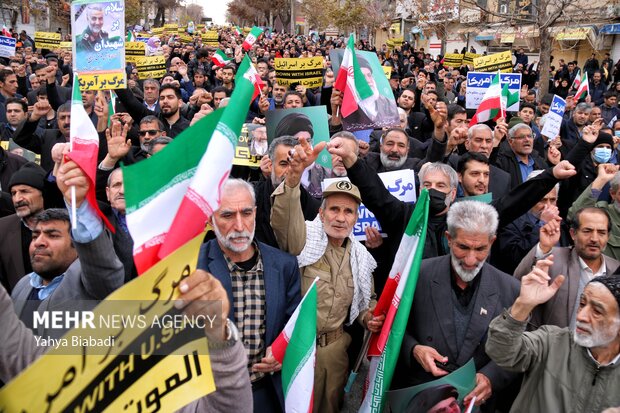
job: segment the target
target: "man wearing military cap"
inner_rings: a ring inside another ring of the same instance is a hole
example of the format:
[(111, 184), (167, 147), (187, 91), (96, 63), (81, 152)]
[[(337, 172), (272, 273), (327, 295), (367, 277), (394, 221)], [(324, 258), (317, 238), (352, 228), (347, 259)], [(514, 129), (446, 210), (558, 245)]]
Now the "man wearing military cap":
[(313, 221), (304, 221), (299, 199), (300, 193), (300, 182), (302, 171), (317, 158), (326, 143), (319, 143), (313, 149), (305, 139), (301, 137), (300, 142), (289, 154), (290, 166), (284, 182), (274, 191), (271, 221), (274, 232), (281, 248), (297, 257), (301, 272), (302, 294), (307, 291), (314, 280), (318, 277), (317, 322), (317, 352), (314, 388), (314, 412), (339, 412), (348, 370), (347, 349), (352, 339), (343, 329), (344, 323), (351, 324), (356, 320), (372, 332), (380, 331), (385, 315), (373, 316), (372, 311), (376, 304), (372, 274), (377, 264), (365, 247), (352, 236), (352, 231), (357, 219), (361, 198), (358, 188), (346, 180), (335, 181), (325, 189), (319, 214)]

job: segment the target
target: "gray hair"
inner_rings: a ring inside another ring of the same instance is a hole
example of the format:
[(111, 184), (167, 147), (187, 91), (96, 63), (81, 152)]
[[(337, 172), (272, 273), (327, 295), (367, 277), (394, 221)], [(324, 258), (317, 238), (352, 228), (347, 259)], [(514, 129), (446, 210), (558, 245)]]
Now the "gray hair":
[(442, 173), (448, 177), (450, 182), (450, 189), (456, 189), (458, 185), (458, 176), (455, 170), (450, 166), (446, 164), (438, 162), (432, 163), (427, 163), (423, 165), (418, 174), (421, 185), (425, 178), (426, 174), (434, 172), (438, 172)]
[(86, 7), (86, 13), (87, 17), (90, 17), (92, 12), (95, 11), (104, 12), (104, 9), (102, 5), (100, 4), (91, 4)]
[(145, 124), (148, 123), (157, 123), (158, 127), (160, 131), (164, 131), (165, 130), (165, 126), (163, 122), (156, 116), (152, 115), (148, 115), (146, 116), (140, 120), (139, 125)]
[(149, 141), (148, 144), (147, 148), (147, 152), (149, 155), (153, 155), (153, 151), (156, 145), (167, 145), (172, 142), (173, 139), (168, 136), (160, 136)]
[(283, 145), (293, 148), (298, 144), (298, 139), (289, 135), (285, 135), (280, 137), (276, 138), (270, 143), (268, 151), (269, 159), (273, 162), (275, 159), (275, 151), (278, 146)]
[(257, 205), (256, 204), (256, 199), (254, 187), (246, 181), (238, 178), (228, 178), (224, 183), (221, 188), (221, 193), (232, 192), (236, 192), (239, 190), (246, 190), (250, 194), (252, 201), (253, 206)]
[(470, 141), (471, 140), (475, 132), (482, 130), (486, 131), (490, 134), (492, 135), (493, 131), (492, 130), (488, 125), (484, 124), (477, 124), (469, 128), (468, 127), (467, 137)]
[(159, 91), (160, 87), (160, 83), (157, 80), (150, 78), (149, 79), (145, 79), (143, 82), (143, 88), (148, 84), (153, 84)]
[(616, 192), (620, 187), (620, 172), (619, 172), (614, 175), (610, 182), (610, 189), (612, 192)]
[[(545, 171), (542, 169), (538, 170), (535, 170), (533, 171), (527, 176), (526, 181), (527, 181), (536, 177), (543, 173)], [(560, 183), (559, 182), (554, 185), (553, 189), (555, 189), (557, 194), (559, 193), (560, 185)]]
[(518, 130), (525, 128), (529, 130), (530, 134), (532, 133), (532, 128), (524, 123), (519, 123), (515, 125), (508, 131), (509, 137), (511, 139), (513, 139), (516, 134)]
[(489, 238), (495, 235), (497, 230), (499, 218), (498, 213), (494, 207), (479, 201), (463, 201), (453, 204), (450, 208), (447, 215), (447, 225), (448, 231), (451, 237), (456, 237), (456, 233), (459, 229), (466, 232), (477, 233), (483, 233), (488, 234)]
[(591, 111), (591, 107), (588, 103), (584, 102), (580, 102), (582, 103), (578, 103), (575, 108), (575, 112), (583, 112), (588, 113)]
[(110, 187), (111, 183), (112, 177), (113, 176), (115, 172), (120, 171), (118, 172), (122, 172), (122, 171), (121, 167), (117, 167), (113, 169), (108, 176), (107, 181), (107, 187)]
[(348, 131), (340, 131), (333, 134), (330, 139), (334, 139), (339, 137), (342, 138), (351, 140), (356, 143), (355, 144), (355, 154), (359, 156), (359, 144), (357, 139), (354, 134)]

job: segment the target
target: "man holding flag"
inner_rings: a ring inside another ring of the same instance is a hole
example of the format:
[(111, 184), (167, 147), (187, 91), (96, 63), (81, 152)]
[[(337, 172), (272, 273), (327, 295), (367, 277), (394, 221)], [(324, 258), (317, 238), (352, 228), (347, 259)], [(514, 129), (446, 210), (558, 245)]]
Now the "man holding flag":
[(339, 412), (349, 366), (347, 352), (351, 338), (343, 329), (343, 323), (352, 324), (356, 320), (372, 332), (380, 331), (385, 315), (373, 316), (371, 309), (376, 305), (372, 274), (377, 264), (363, 245), (354, 239), (352, 231), (358, 215), (358, 209), (361, 199), (357, 188), (345, 179), (329, 185), (323, 192), (323, 202), (315, 221), (305, 221), (299, 200), (301, 174), (318, 156), (325, 144), (321, 143), (312, 148), (304, 138), (289, 154), (290, 165), (284, 182), (274, 191), (271, 221), (276, 237), (281, 248), (297, 256), (302, 275), (302, 293), (307, 293), (314, 279), (318, 276), (317, 291), (317, 336), (316, 365), (314, 379), (314, 412)]

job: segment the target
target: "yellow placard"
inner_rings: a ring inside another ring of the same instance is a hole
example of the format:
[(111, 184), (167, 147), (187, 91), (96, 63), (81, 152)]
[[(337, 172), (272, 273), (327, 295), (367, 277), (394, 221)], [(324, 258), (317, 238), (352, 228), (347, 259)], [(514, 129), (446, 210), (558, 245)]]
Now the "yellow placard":
[(135, 36), (138, 38), (148, 38), (152, 37), (152, 35), (148, 33), (139, 33)]
[(446, 67), (458, 68), (462, 65), (464, 55), (463, 54), (459, 54), (447, 53), (444, 57), (444, 61), (443, 65)]
[(262, 157), (251, 154), (250, 146), (252, 140), (250, 132), (248, 130), (248, 124), (244, 124), (241, 131), (235, 150), (235, 154), (233, 160), (233, 165), (258, 167), (260, 165), (260, 161)]
[(192, 43), (193, 41), (193, 39), (191, 35), (186, 34), (182, 34), (178, 36), (178, 38), (181, 42), (186, 43)]
[(145, 43), (141, 42), (125, 42), (125, 58), (126, 62), (136, 63), (136, 59), (140, 57), (144, 57), (146, 52), (146, 47)]
[(164, 28), (163, 27), (159, 27), (157, 28), (152, 28), (151, 31), (154, 35), (159, 35), (163, 34), (164, 30)]
[(201, 36), (204, 43), (211, 46), (217, 47), (219, 44), (218, 36), (219, 36), (217, 31), (212, 31), (212, 30), (204, 33), (203, 32)]
[(181, 34), (186, 32), (188, 28), (187, 26), (182, 26), (184, 27), (178, 27), (177, 31), (180, 35)]
[(510, 51), (506, 51), (497, 53), (486, 56), (482, 56), (474, 59), (473, 61), (474, 69), (480, 72), (494, 72), (498, 70), (505, 72), (512, 72), (512, 56)]
[(395, 22), (390, 25), (390, 31), (391, 31), (395, 34), (400, 34), (401, 30), (401, 22), (399, 21), (400, 22)]
[(467, 52), (464, 55), (463, 59), (462, 64), (467, 65), (473, 65), (473, 63), (474, 59), (481, 56), (480, 54), (479, 54)]
[(206, 25), (205, 27), (205, 24), (197, 24), (196, 27), (197, 30), (200, 30), (205, 29)]
[(275, 58), (276, 79), (278, 84), (286, 86), (297, 83), (309, 88), (314, 88), (322, 86), (323, 80), (323, 58), (322, 56), (307, 58)]
[(114, 72), (102, 74), (81, 74), (79, 77), (79, 81), (81, 90), (101, 90), (122, 89), (126, 88), (126, 74), (124, 70), (119, 72)]
[(167, 33), (177, 33), (178, 29), (178, 24), (174, 24), (170, 23), (172, 24), (164, 24), (164, 32)]
[(9, 149), (9, 141), (0, 141), (0, 148), (1, 146), (4, 150), (8, 151)]
[(391, 66), (381, 66), (388, 80), (389, 80), (391, 76), (392, 68)]
[(60, 42), (60, 48), (64, 50), (72, 50), (72, 42)]
[(588, 28), (576, 28), (572, 29), (568, 29), (556, 35), (556, 40), (586, 40), (587, 36), (590, 29)]
[[(183, 328), (153, 326), (149, 324), (149, 330), (133, 327), (93, 328), (89, 327), (73, 329), (61, 338), (72, 341), (74, 337), (113, 337), (114, 343), (107, 353), (94, 352), (90, 347), (80, 346), (77, 352), (68, 354), (59, 347), (50, 350), (0, 391), (0, 411), (7, 412), (133, 412), (174, 411), (215, 390), (205, 335), (200, 338), (188, 337), (187, 330)], [(204, 234), (201, 234), (142, 275), (110, 295), (92, 311), (95, 325), (100, 326), (102, 318), (121, 312), (114, 307), (122, 305), (124, 318), (143, 316), (147, 323), (172, 312), (174, 301), (178, 295), (178, 283), (194, 271)], [(148, 334), (151, 330), (162, 332), (160, 336)], [(161, 352), (149, 352), (155, 348), (166, 349)]]
[(45, 32), (40, 32), (36, 31), (35, 34), (35, 44), (38, 49), (55, 49), (60, 47), (61, 37), (61, 33)]
[(163, 77), (166, 73), (166, 60), (165, 56), (150, 56), (146, 57), (138, 57), (136, 60), (136, 67), (137, 65), (139, 79), (142, 80), (150, 78), (155, 78), (157, 79)]

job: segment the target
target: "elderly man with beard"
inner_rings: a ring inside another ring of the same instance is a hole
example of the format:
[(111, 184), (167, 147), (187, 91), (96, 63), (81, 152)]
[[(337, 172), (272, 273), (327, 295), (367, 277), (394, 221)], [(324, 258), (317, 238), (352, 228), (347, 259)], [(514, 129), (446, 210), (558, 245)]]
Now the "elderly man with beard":
[(588, 281), (578, 301), (575, 327), (571, 328), (552, 326), (544, 326), (533, 332), (525, 332), (531, 313), (558, 294), (565, 279), (561, 274), (552, 281), (547, 271), (554, 263), (552, 256), (537, 262), (535, 267), (522, 278), (520, 293), (511, 308), (504, 311), (491, 322), (486, 346), (487, 354), (501, 367), (512, 371), (525, 373), (521, 389), (510, 412), (601, 412), (607, 408), (620, 406), (620, 362), (620, 278), (605, 276)]
[(358, 189), (348, 181), (340, 180), (331, 184), (325, 189), (319, 215), (312, 221), (305, 221), (299, 203), (302, 171), (317, 158), (325, 144), (321, 142), (313, 148), (301, 137), (300, 142), (290, 153), (290, 164), (285, 180), (274, 192), (271, 222), (281, 248), (297, 256), (302, 276), (302, 292), (306, 292), (318, 276), (316, 364), (314, 379), (314, 412), (333, 413), (340, 411), (349, 366), (347, 352), (352, 339), (344, 330), (344, 324), (351, 325), (356, 321), (372, 332), (380, 331), (385, 315), (373, 317), (372, 310), (376, 304), (372, 275), (377, 264), (364, 246), (351, 235), (358, 216), (358, 210), (361, 200)]
[(555, 278), (562, 275), (565, 279), (557, 295), (535, 309), (529, 322), (530, 326), (534, 329), (544, 325), (555, 325), (559, 327), (574, 327), (579, 305), (579, 300), (586, 284), (591, 280), (601, 276), (611, 275), (620, 266), (620, 262), (603, 254), (607, 244), (611, 227), (611, 222), (609, 216), (605, 210), (592, 207), (587, 207), (576, 212), (571, 223), (570, 235), (574, 243), (574, 247), (557, 247), (560, 236), (560, 217), (550, 221), (540, 228), (540, 241), (523, 259), (514, 272), (515, 277), (520, 279), (526, 275), (537, 261), (544, 259), (550, 255), (554, 255), (553, 264), (547, 271), (550, 277)]
[[(102, 5), (98, 4), (91, 4), (86, 7), (86, 17), (88, 24), (88, 26), (81, 35), (78, 35), (76, 39), (76, 46), (78, 51), (97, 52), (102, 52), (103, 43), (108, 41), (108, 33), (103, 31), (104, 19), (104, 10)], [(114, 37), (109, 41), (116, 41), (120, 39), (119, 37)]]
[(256, 225), (256, 209), (254, 189), (249, 183), (238, 179), (227, 179), (221, 189), (221, 204), (209, 220), (217, 237), (201, 246), (197, 269), (209, 272), (222, 283), (231, 304), (230, 320), (234, 322), (239, 331), (240, 339), (244, 344), (248, 357), (247, 366), (252, 384), (255, 412), (284, 412), (284, 403), (280, 371), (281, 366), (271, 354), (271, 345), (295, 310), (300, 300), (300, 278), (298, 264), (293, 256), (257, 241), (254, 236)]
[[(275, 236), (270, 222), (271, 210), (272, 206), (271, 199), (271, 195), (275, 189), (283, 182), (288, 171), (290, 162), (288, 158), (289, 151), (298, 143), (297, 139), (291, 136), (282, 136), (273, 140), (269, 146), (268, 156), (263, 157), (261, 161), (261, 168), (266, 179), (262, 179), (258, 181), (252, 182), (256, 195), (256, 239), (268, 245), (278, 248), (278, 243)], [(311, 196), (302, 185), (300, 200), (305, 219), (310, 220), (315, 218), (320, 205), (320, 201)]]
[(513, 277), (498, 270), (486, 262), (496, 235), (499, 220), (497, 212), (492, 206), (476, 201), (462, 201), (453, 205), (448, 212), (446, 236), (450, 254), (444, 256), (423, 260), (407, 327), (401, 348), (401, 361), (397, 370), (397, 387), (405, 387), (425, 383), (446, 375), (448, 366), (460, 367), (473, 358), (476, 369), (476, 386), (464, 399), (465, 406), (475, 397), (475, 403), (483, 412), (494, 411), (495, 395), (512, 381), (515, 375), (505, 372), (491, 361), (484, 349), (488, 327), (491, 320), (514, 301), (518, 294), (519, 284)]

